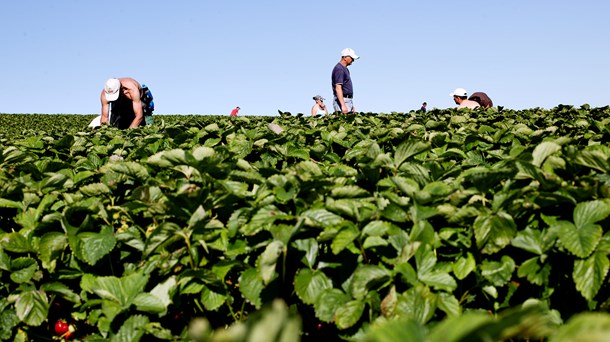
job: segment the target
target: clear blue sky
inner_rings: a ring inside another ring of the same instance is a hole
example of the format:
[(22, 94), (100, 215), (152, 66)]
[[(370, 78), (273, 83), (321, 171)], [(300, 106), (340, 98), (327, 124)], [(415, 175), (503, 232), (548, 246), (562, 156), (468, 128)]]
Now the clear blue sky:
[(426, 100), (430, 108), (446, 108), (455, 106), (448, 95), (454, 88), (463, 87), (469, 92), (486, 91), (496, 105), (517, 109), (538, 107), (551, 108), (561, 104), (604, 106), (610, 104), (610, 19), (610, 2), (602, 0), (428, 1), (385, 0), (319, 1), (209, 1), (171, 1), (3, 0), (0, 4), (0, 113), (66, 113), (87, 114), (100, 112), (99, 95), (107, 78), (129, 76), (151, 86), (158, 114), (228, 114), (236, 105), (242, 108), (241, 115), (276, 115), (278, 110), (309, 113), (314, 102), (311, 97), (319, 93), (331, 103), (330, 73), (344, 47), (351, 47), (362, 57), (350, 67), (355, 91), (354, 103), (359, 111), (375, 112), (410, 111)]

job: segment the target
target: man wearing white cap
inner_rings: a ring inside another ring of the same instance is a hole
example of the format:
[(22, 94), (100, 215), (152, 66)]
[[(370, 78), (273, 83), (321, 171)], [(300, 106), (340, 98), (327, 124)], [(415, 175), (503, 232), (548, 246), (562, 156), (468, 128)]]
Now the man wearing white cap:
[(457, 109), (465, 108), (474, 109), (480, 107), (479, 103), (475, 101), (469, 100), (467, 98), (467, 93), (465, 89), (461, 88), (456, 88), (453, 92), (449, 94), (457, 105)]
[[(140, 126), (145, 126), (144, 113), (141, 97), (142, 93), (142, 86), (135, 79), (127, 77), (121, 78), (112, 78), (107, 81), (101, 95), (101, 101), (102, 109), (100, 122), (103, 124), (110, 123), (113, 126), (121, 129), (132, 128)], [(109, 122), (109, 113), (111, 110), (112, 114)]]
[(335, 112), (339, 112), (344, 114), (354, 112), (355, 108), (353, 104), (353, 88), (350, 73), (347, 67), (360, 57), (356, 54), (352, 48), (346, 48), (341, 51), (341, 58), (340, 60), (333, 69), (331, 78), (332, 82), (332, 87), (334, 98), (333, 105)]

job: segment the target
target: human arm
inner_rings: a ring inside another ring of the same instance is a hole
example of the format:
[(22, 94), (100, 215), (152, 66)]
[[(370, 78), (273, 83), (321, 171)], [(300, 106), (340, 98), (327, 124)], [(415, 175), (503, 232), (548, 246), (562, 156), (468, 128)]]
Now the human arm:
[(324, 111), (325, 115), (328, 115), (328, 111), (326, 105), (323, 103), (321, 103), (320, 106), (320, 108)]
[(144, 119), (142, 104), (141, 100), (140, 93), (139, 85), (134, 82), (132, 83), (124, 82), (122, 83), (128, 83), (122, 86), (125, 88), (124, 92), (127, 98), (131, 99), (133, 108), (134, 115), (134, 119), (128, 128), (134, 128), (139, 126)]
[(317, 103), (315, 104), (314, 105), (311, 110), (312, 117), (315, 117), (317, 110), (318, 105)]
[(341, 108), (341, 112), (345, 114), (348, 113), (348, 109), (344, 99), (342, 84), (335, 84), (335, 89), (337, 98)]
[(101, 103), (101, 110), (100, 125), (107, 124), (109, 121), (109, 117), (110, 105), (109, 101), (106, 100), (104, 91), (102, 91), (100, 99)]

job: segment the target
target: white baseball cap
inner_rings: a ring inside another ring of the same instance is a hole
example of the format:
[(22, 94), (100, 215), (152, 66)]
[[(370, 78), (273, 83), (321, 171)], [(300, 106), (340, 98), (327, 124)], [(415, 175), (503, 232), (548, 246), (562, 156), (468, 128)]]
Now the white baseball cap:
[(111, 78), (106, 81), (104, 89), (105, 95), (107, 101), (115, 101), (119, 97), (119, 93), (121, 86), (119, 79), (115, 78)]
[(467, 96), (467, 91), (465, 89), (461, 88), (458, 88), (453, 91), (453, 92), (448, 95), (451, 97), (456, 96), (460, 97)]
[(350, 48), (346, 48), (341, 51), (341, 55), (342, 57), (347, 56), (349, 56), (353, 58), (354, 60), (359, 59), (359, 58), (358, 54), (357, 56), (354, 50)]

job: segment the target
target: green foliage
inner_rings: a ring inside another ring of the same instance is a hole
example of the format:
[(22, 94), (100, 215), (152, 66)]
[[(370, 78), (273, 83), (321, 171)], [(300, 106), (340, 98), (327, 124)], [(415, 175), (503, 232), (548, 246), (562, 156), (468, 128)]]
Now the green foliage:
[[(589, 316), (609, 307), (608, 274), (610, 267), (610, 162), (610, 109), (561, 106), (552, 109), (468, 111), (440, 110), (409, 114), (333, 116), (314, 118), (284, 114), (279, 117), (245, 117), (159, 116), (157, 125), (128, 130), (84, 128), (93, 116), (65, 115), (0, 115), (0, 323), (0, 340), (35, 340), (50, 333), (55, 319), (63, 319), (76, 326), (75, 337), (89, 341), (188, 340), (212, 341), (235, 340), (291, 340), (301, 339), (385, 341), (396, 340), (465, 341), (540, 338), (563, 341), (584, 333), (593, 340), (606, 332), (606, 315)], [(276, 133), (268, 127), (270, 123), (282, 127)]]

